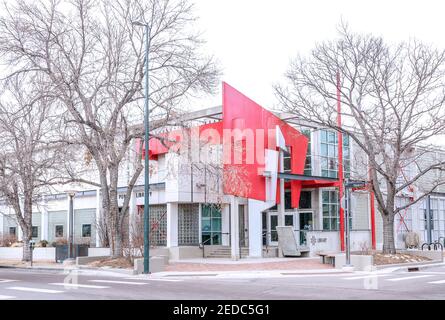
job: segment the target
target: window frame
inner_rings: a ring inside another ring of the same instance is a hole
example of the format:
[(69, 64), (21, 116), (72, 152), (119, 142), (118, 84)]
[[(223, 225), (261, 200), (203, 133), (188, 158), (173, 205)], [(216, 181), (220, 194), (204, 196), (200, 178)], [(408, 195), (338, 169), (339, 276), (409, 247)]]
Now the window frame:
[[(32, 227), (31, 233), (32, 231), (32, 238), (38, 238), (39, 233), (38, 232), (38, 226), (32, 226), (31, 229)], [(34, 234), (34, 230), (36, 230), (35, 236)]]
[[(58, 224), (54, 226), (54, 232), (55, 238), (63, 238), (64, 236), (64, 225), (62, 224)], [(57, 228), (60, 227), (62, 228), (62, 235), (60, 236), (58, 236)]]
[[(202, 204), (201, 207), (201, 243), (204, 243), (204, 241), (207, 241), (205, 245), (222, 245), (222, 208), (216, 208), (215, 205), (209, 204)], [(204, 230), (204, 221), (208, 222), (210, 226), (210, 230)], [(214, 221), (216, 221), (219, 220), (219, 230), (214, 229)], [(215, 244), (214, 237), (219, 234), (219, 238), (220, 242)], [(204, 240), (203, 236), (210, 236), (210, 242), (208, 239)], [(204, 216), (204, 211), (208, 209), (208, 216)]]
[[(85, 223), (81, 225), (81, 237), (84, 238), (91, 238), (92, 234), (92, 224), (90, 223)], [(84, 226), (89, 226), (89, 236), (84, 236)]]
[[(331, 130), (326, 130), (322, 129), (324, 130), (320, 130), (320, 172), (321, 176), (324, 177), (338, 178), (338, 168), (337, 164), (338, 160), (338, 136), (336, 132)], [(345, 178), (349, 178), (351, 173), (351, 145), (350, 143), (351, 139), (345, 134), (343, 134), (343, 170)]]
[[(9, 235), (12, 236), (17, 236), (17, 227), (13, 226), (11, 227), (10, 225), (8, 232), (9, 230)], [(12, 234), (11, 230), (15, 230), (14, 231)]]

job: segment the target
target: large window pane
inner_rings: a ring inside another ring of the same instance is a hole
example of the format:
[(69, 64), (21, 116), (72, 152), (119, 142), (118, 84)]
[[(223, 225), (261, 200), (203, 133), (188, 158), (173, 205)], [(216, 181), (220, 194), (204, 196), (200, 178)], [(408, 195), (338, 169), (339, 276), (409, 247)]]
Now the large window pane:
[(210, 205), (202, 205), (201, 234), (201, 238), (205, 241), (207, 240), (206, 244), (211, 245), (221, 245), (221, 233), (222, 225), (221, 210), (218, 206), (214, 205)]
[[(321, 139), (320, 148), (320, 152), (321, 172), (322, 176), (336, 178), (338, 175), (338, 145), (337, 132), (333, 131), (328, 131), (324, 130), (320, 132)], [(348, 138), (345, 139), (346, 135), (344, 135), (343, 144), (344, 145), (343, 152), (343, 160), (350, 159), (350, 146), (349, 148), (350, 139)], [(350, 164), (348, 161), (344, 166), (344, 173), (345, 177), (349, 177), (350, 168)], [(327, 139), (322, 138), (326, 135)], [(327, 158), (328, 162), (325, 162)]]
[(205, 231), (211, 231), (211, 223), (209, 218), (203, 218), (202, 221), (202, 230)]
[(221, 230), (221, 218), (212, 218), (212, 222), (211, 227), (212, 225), (212, 231), (217, 231)]
[(309, 209), (311, 208), (312, 192), (310, 191), (301, 191), (300, 195), (299, 208), (302, 209)]
[(293, 215), (285, 215), (285, 226), (293, 226)]

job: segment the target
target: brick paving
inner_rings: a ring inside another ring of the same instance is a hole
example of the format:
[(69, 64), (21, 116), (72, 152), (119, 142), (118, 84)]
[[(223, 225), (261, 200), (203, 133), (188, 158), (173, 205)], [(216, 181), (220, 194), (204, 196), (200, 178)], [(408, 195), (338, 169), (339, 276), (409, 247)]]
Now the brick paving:
[(333, 269), (333, 266), (329, 264), (322, 264), (319, 258), (298, 260), (298, 258), (287, 261), (248, 263), (238, 263), (240, 264), (233, 263), (229, 264), (223, 263), (220, 264), (216, 263), (211, 263), (175, 262), (168, 265), (165, 271), (185, 272), (212, 271), (247, 271), (252, 270), (252, 271), (275, 270), (299, 270), (322, 269)]

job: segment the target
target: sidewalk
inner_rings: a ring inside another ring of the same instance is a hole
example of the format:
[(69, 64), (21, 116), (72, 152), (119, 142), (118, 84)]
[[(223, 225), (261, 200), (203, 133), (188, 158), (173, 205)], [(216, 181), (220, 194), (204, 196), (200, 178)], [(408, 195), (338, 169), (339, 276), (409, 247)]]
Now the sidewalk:
[(1, 259), (0, 262), (0, 268), (24, 268), (22, 269), (30, 268), (36, 269), (40, 268), (51, 269), (59, 269), (63, 270), (66, 266), (62, 265), (64, 264), (57, 263), (53, 261), (37, 261), (33, 262), (33, 266), (31, 267), (31, 263), (29, 262), (24, 262), (20, 260), (15, 260)]
[(31, 270), (52, 271), (56, 271), (65, 272), (71, 270), (76, 270), (81, 273), (99, 274), (97, 273), (105, 274), (121, 276), (130, 276), (134, 274), (132, 269), (115, 268), (107, 267), (101, 267), (99, 268), (87, 266), (65, 265), (61, 263), (56, 263), (52, 261), (41, 261), (33, 262), (33, 266), (28, 262), (24, 262), (16, 260), (8, 260), (2, 259), (0, 262), (0, 268), (10, 268)]
[(171, 272), (200, 272), (215, 271), (219, 272), (230, 271), (257, 271), (298, 270), (325, 270), (334, 269), (330, 264), (322, 264), (319, 258), (258, 258), (256, 259), (244, 259), (233, 261), (235, 260), (223, 259), (194, 259), (175, 261), (170, 261), (170, 264), (166, 266), (166, 271)]

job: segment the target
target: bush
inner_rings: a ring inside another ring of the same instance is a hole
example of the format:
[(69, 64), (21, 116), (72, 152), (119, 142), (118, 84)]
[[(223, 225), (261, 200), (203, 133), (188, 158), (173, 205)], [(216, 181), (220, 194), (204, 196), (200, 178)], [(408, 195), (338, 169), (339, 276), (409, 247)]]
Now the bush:
[(36, 247), (47, 247), (49, 243), (47, 240), (41, 240), (41, 241), (37, 243)]
[(24, 243), (23, 245), (23, 241), (17, 241), (13, 243), (12, 242), (11, 247), (23, 247)]
[(15, 243), (17, 242), (17, 237), (14, 235), (7, 234), (5, 235), (0, 235), (0, 247), (10, 247)]
[(54, 247), (64, 245), (68, 245), (68, 243), (67, 239), (63, 238), (59, 238), (55, 241), (51, 243), (53, 244), (50, 244)]

